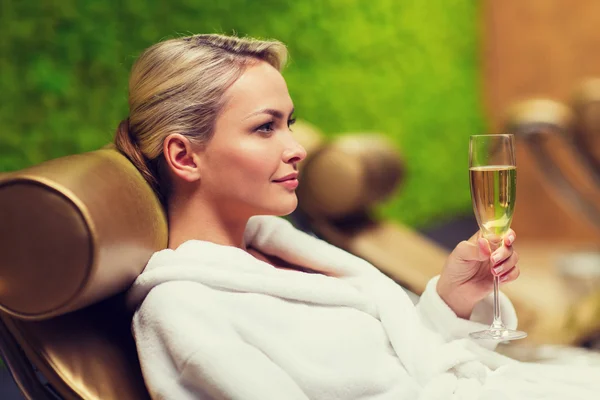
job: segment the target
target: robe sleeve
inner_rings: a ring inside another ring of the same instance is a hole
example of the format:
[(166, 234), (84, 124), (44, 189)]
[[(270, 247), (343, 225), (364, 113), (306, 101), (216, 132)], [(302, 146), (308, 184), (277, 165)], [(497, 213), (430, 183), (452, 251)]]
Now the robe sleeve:
[[(436, 276), (429, 281), (419, 301), (416, 306), (419, 316), (424, 324), (430, 329), (438, 333), (447, 341), (458, 339), (468, 338), (468, 333), (487, 329), (493, 321), (493, 294), (489, 295), (478, 303), (474, 308), (469, 320), (459, 318), (445, 302), (441, 298), (437, 292), (436, 287), (439, 276)], [(516, 312), (512, 303), (501, 291), (499, 297), (501, 312), (501, 318), (506, 327), (510, 329), (516, 329), (517, 325), (517, 319)], [(497, 341), (483, 340), (476, 340), (477, 343), (491, 350), (495, 349), (498, 343)]]

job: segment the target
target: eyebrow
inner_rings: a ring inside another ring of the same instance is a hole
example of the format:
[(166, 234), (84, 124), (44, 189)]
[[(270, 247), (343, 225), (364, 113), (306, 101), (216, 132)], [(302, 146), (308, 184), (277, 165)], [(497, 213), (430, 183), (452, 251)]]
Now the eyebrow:
[[(283, 119), (284, 117), (283, 113), (280, 111), (275, 109), (267, 108), (266, 109), (262, 109), (252, 113), (245, 118), (244, 119), (244, 120), (254, 116), (257, 115), (263, 114), (267, 114), (272, 116), (275, 118), (279, 119)], [(288, 116), (294, 115), (293, 114), (295, 110), (293, 107), (291, 111)]]

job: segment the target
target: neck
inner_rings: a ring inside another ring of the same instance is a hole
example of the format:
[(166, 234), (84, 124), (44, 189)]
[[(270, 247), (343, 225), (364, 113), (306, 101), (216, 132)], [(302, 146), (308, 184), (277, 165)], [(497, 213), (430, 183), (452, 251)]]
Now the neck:
[(175, 201), (169, 202), (168, 209), (169, 233), (169, 248), (174, 249), (188, 240), (201, 240), (223, 245), (236, 247), (246, 250), (243, 240), (244, 233), (249, 217), (233, 212), (224, 212), (222, 208), (218, 208), (206, 201), (201, 201), (197, 198), (193, 199), (188, 197), (186, 201)]

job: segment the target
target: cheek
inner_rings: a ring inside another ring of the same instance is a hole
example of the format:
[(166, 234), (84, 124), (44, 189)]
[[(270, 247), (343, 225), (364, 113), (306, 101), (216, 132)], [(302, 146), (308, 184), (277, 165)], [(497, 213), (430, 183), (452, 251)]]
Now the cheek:
[(221, 179), (226, 179), (232, 181), (240, 189), (243, 187), (259, 183), (264, 183), (275, 177), (273, 175), (276, 171), (281, 157), (274, 151), (263, 145), (250, 143), (250, 144), (239, 143), (237, 146), (232, 146), (220, 156), (220, 162), (222, 170)]

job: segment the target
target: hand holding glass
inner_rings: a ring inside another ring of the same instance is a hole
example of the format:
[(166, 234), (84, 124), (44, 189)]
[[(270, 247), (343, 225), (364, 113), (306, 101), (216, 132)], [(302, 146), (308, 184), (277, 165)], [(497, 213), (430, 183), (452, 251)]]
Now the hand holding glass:
[[(483, 236), (492, 244), (504, 245), (503, 237), (509, 229), (512, 219), (516, 196), (516, 161), (513, 135), (503, 134), (505, 135), (476, 135), (470, 137), (469, 154), (469, 166), (471, 194), (475, 215)], [(528, 335), (524, 332), (507, 329), (502, 322), (498, 298), (499, 284), (499, 276), (494, 276), (493, 300), (494, 304), (494, 318), (491, 326), (486, 330), (471, 333), (470, 336), (475, 339), (490, 339), (503, 341), (521, 339)]]

